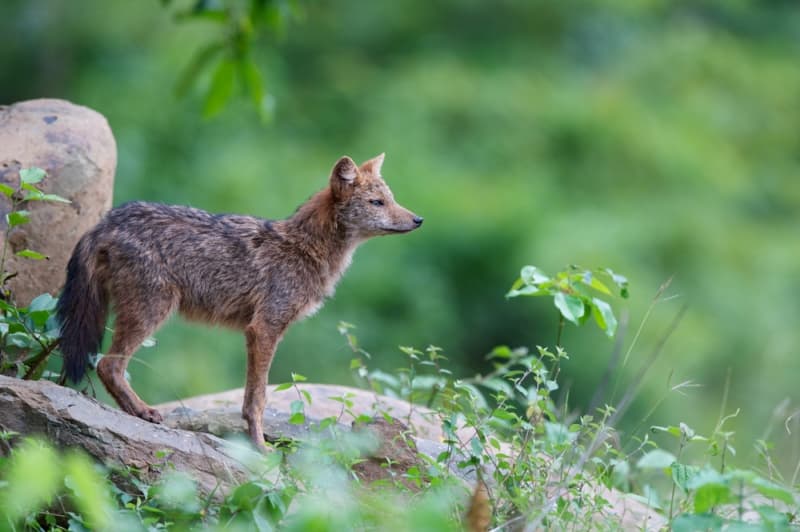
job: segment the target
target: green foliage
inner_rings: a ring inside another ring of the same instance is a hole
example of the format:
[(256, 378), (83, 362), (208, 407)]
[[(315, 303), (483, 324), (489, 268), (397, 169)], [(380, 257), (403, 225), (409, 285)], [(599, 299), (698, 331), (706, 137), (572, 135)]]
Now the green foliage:
[[(109, 485), (104, 473), (99, 472), (97, 466), (80, 451), (76, 450), (63, 454), (57, 452), (48, 444), (36, 439), (26, 439), (18, 443), (9, 457), (0, 461), (0, 476), (3, 480), (0, 491), (0, 527), (13, 530), (15, 525), (24, 523), (26, 529), (41, 530), (58, 528), (67, 529), (66, 523), (72, 531), (78, 525), (89, 529), (107, 529), (111, 524), (115, 512)], [(70, 507), (76, 511), (64, 510)]]
[(619, 295), (624, 298), (628, 297), (628, 282), (625, 277), (615, 273), (610, 269), (587, 270), (573, 265), (551, 278), (534, 266), (526, 266), (522, 268), (520, 276), (514, 283), (506, 296), (510, 298), (520, 296), (551, 296), (560, 314), (561, 319), (565, 319), (577, 325), (585, 323), (592, 315), (599, 327), (610, 337), (614, 336), (618, 322), (609, 303), (594, 294), (612, 297), (612, 292), (607, 285), (612, 284), (619, 290)]
[(43, 376), (55, 377), (46, 373), (46, 362), (56, 347), (59, 335), (59, 327), (55, 314), (56, 299), (48, 294), (42, 294), (34, 299), (28, 307), (21, 308), (6, 301), (0, 300), (0, 340), (3, 346), (0, 358), (0, 374), (35, 380)]
[[(611, 509), (616, 505), (601, 486), (627, 490), (637, 485), (639, 492), (630, 495), (658, 511), (674, 529), (755, 527), (763, 530), (783, 529), (796, 520), (793, 510), (798, 505), (799, 492), (750, 470), (724, 468), (736, 452), (731, 445), (734, 433), (723, 426), (738, 414), (722, 417), (709, 438), (701, 435), (684, 422), (671, 426), (652, 426), (651, 433), (669, 435), (678, 441), (677, 455), (658, 447), (647, 435), (630, 443), (612, 445), (620, 436), (615, 426), (619, 422), (617, 408), (607, 405), (594, 413), (576, 418), (559, 407), (554, 394), (560, 389), (557, 380), (561, 363), (569, 358), (560, 346), (554, 351), (539, 346), (534, 356), (525, 349), (496, 348), (487, 356), (494, 366), (493, 372), (468, 379), (458, 379), (441, 364), (447, 359), (438, 347), (430, 346), (423, 351), (408, 347), (399, 348), (409, 359), (409, 365), (392, 374), (366, 368), (371, 356), (359, 345), (351, 324), (341, 322), (339, 329), (355, 356), (349, 365), (357, 378), (376, 391), (408, 400), (412, 412), (415, 404), (423, 404), (439, 413), (448, 449), (437, 457), (436, 464), (472, 472), (492, 487), (493, 524), (499, 527), (510, 526), (523, 518), (532, 528), (575, 529), (616, 529), (621, 523)], [(554, 295), (578, 292), (571, 283), (585, 285), (610, 296), (605, 284), (593, 283), (587, 272), (573, 267), (552, 279), (533, 267), (526, 267), (512, 289), (512, 295)], [(607, 270), (598, 270), (606, 274), (623, 294), (627, 295), (627, 279)], [(706, 454), (693, 464), (686, 457), (686, 449), (701, 444)], [(458, 436), (459, 429), (475, 434), (467, 441)], [(711, 467), (711, 459), (721, 459), (719, 470)]]
[[(57, 195), (44, 193), (37, 186), (46, 176), (46, 172), (40, 168), (32, 167), (19, 170), (20, 181), (17, 189), (4, 184), (0, 190), (11, 202), (11, 209), (6, 215), (6, 228), (3, 247), (0, 257), (0, 374), (11, 375), (27, 379), (37, 379), (44, 375), (47, 361), (57, 344), (59, 330), (54, 313), (56, 301), (50, 294), (43, 294), (35, 298), (28, 307), (20, 308), (14, 303), (11, 292), (5, 284), (17, 273), (7, 271), (6, 266), (10, 237), (14, 229), (30, 221), (30, 212), (21, 208), (29, 201), (69, 202)], [(43, 260), (48, 258), (44, 254), (30, 249), (22, 249), (14, 255), (33, 260)]]
[[(271, 97), (266, 92), (262, 73), (255, 59), (254, 42), (265, 35), (282, 39), (290, 19), (298, 17), (303, 13), (298, 0), (220, 0), (213, 2), (206, 0), (192, 0), (189, 7), (179, 7), (174, 12), (174, 19), (180, 23), (195, 22), (214, 27), (218, 36), (214, 41), (199, 47), (179, 78), (176, 87), (176, 93), (180, 96), (186, 95), (202, 73), (216, 62), (204, 99), (203, 114), (206, 118), (214, 117), (224, 110), (234, 94), (237, 82), (252, 103), (255, 111), (262, 121), (267, 121), (271, 115)], [(163, 6), (168, 7), (177, 2), (165, 1)]]

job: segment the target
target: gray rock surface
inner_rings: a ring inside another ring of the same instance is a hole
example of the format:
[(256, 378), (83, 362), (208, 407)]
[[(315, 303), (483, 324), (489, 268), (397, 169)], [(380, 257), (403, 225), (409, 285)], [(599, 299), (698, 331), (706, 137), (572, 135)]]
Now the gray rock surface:
[[(290, 413), (290, 405), (292, 401), (299, 399), (298, 391), (308, 392), (312, 399), (311, 404), (305, 406), (305, 413), (308, 418), (319, 420), (334, 416), (339, 418), (339, 422), (349, 426), (355, 419), (348, 411), (361, 415), (387, 414), (405, 423), (416, 437), (440, 443), (444, 439), (438, 415), (431, 410), (400, 399), (385, 396), (366, 390), (336, 385), (309, 383), (298, 383), (292, 388), (278, 392), (275, 385), (267, 385), (267, 411), (264, 422), (266, 428), (270, 423), (270, 416), (274, 416), (276, 412)], [(197, 411), (219, 408), (230, 408), (237, 412), (241, 410), (244, 392), (240, 388), (223, 392), (203, 395), (157, 405), (157, 409), (166, 417), (174, 408), (185, 407)], [(467, 442), (474, 434), (467, 429), (458, 433), (461, 440)], [(343, 399), (349, 401), (353, 406), (347, 407), (342, 403)]]
[(146, 480), (153, 480), (168, 467), (188, 473), (198, 480), (200, 489), (206, 493), (211, 493), (218, 484), (224, 486), (245, 478), (245, 468), (231, 455), (229, 445), (218, 437), (204, 433), (184, 431), (150, 423), (103, 404), (76, 391), (47, 381), (28, 381), (0, 376), (0, 427), (4, 430), (17, 432), (23, 435), (39, 435), (60, 447), (79, 447), (101, 462), (111, 465), (136, 468)]
[[(115, 141), (106, 119), (96, 111), (61, 100), (41, 99), (21, 102), (8, 106), (0, 106), (0, 182), (17, 188), (20, 169), (35, 166), (48, 172), (40, 187), (47, 193), (54, 193), (71, 200), (71, 204), (32, 202), (22, 207), (31, 212), (31, 222), (13, 229), (9, 238), (10, 252), (29, 248), (47, 255), (49, 260), (36, 261), (21, 258), (9, 253), (5, 268), (18, 274), (9, 284), (18, 304), (27, 305), (33, 297), (45, 292), (55, 295), (63, 283), (67, 261), (78, 238), (98, 221), (111, 206), (114, 176), (117, 158)], [(6, 227), (5, 216), (11, 208), (11, 201), (0, 194), (0, 241), (4, 238)]]

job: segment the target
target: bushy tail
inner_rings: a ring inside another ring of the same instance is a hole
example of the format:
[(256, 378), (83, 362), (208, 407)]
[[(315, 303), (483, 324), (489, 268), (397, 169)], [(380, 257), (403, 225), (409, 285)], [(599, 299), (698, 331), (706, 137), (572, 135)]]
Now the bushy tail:
[(94, 251), (91, 235), (85, 235), (77, 244), (68, 263), (66, 281), (57, 305), (57, 315), (61, 325), (60, 350), (63, 355), (63, 373), (73, 382), (78, 383), (86, 373), (90, 355), (98, 352), (101, 346), (104, 334), (108, 305), (108, 295), (103, 281), (96, 270), (96, 255)]

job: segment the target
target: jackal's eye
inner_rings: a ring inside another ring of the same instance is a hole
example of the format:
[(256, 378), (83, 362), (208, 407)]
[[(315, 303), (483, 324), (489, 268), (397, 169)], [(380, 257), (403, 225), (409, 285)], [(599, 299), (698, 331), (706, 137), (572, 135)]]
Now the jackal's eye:
[(381, 199), (372, 199), (374, 200), (369, 200), (369, 203), (376, 206), (384, 206), (384, 201)]

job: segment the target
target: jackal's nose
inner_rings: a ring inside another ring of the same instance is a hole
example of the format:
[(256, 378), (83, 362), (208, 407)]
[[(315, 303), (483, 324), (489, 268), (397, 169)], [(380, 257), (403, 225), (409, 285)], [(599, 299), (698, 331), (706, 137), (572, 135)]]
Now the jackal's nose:
[(421, 226), (424, 220), (422, 217), (416, 216), (413, 219), (414, 224), (418, 227)]

